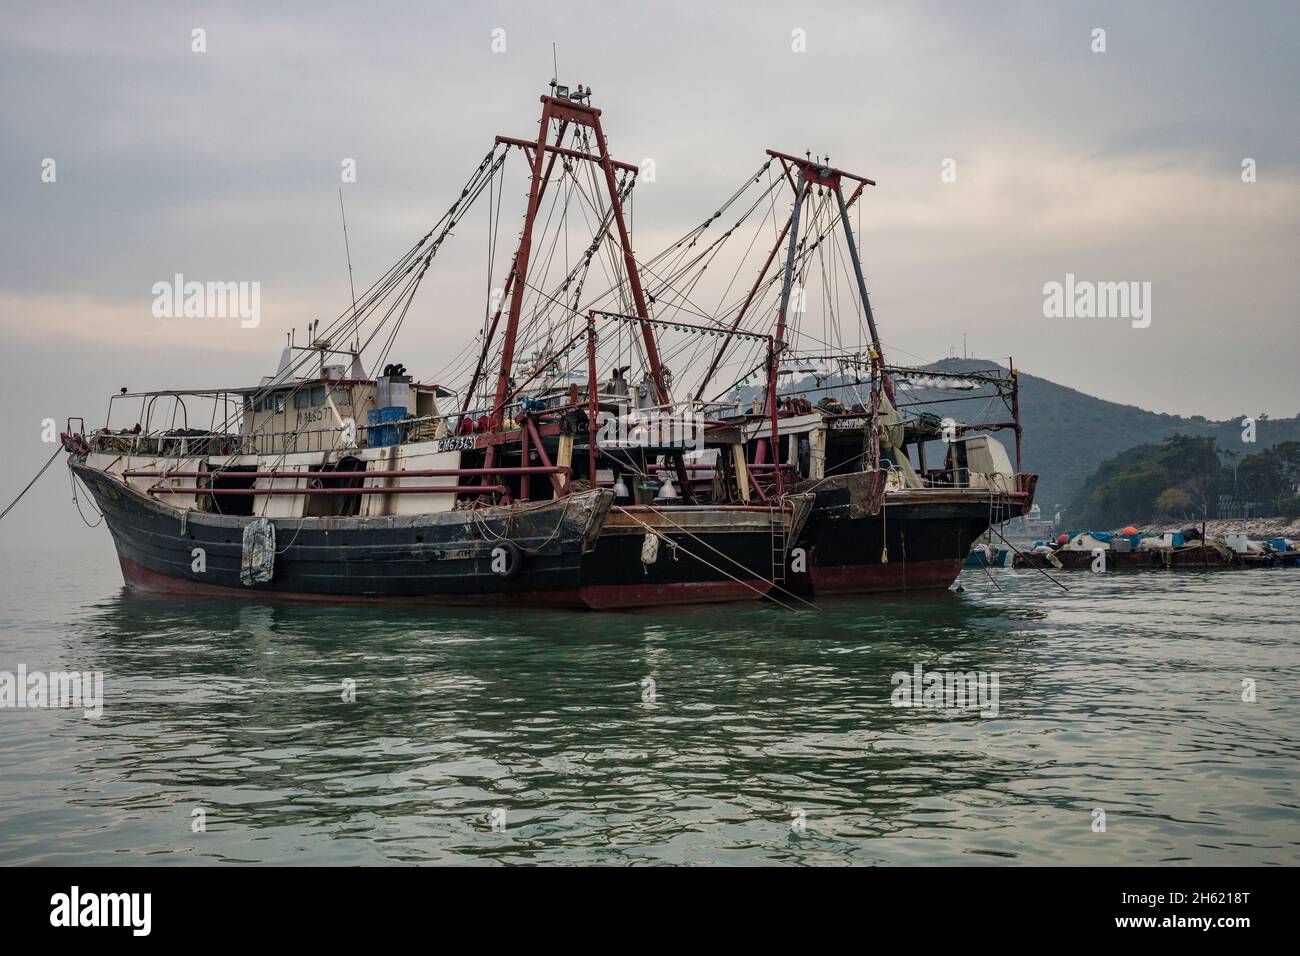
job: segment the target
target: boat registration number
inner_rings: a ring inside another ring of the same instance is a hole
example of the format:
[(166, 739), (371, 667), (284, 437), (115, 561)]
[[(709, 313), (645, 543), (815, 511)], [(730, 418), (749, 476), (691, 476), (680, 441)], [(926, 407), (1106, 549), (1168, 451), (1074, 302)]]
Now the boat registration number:
[(457, 451), (472, 450), (475, 446), (475, 442), (473, 436), (451, 436), (436, 440), (436, 452)]

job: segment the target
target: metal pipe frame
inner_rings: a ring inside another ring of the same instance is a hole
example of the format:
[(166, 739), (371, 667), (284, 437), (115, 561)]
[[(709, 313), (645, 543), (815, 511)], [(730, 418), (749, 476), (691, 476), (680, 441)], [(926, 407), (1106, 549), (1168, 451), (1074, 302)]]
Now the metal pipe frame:
[(314, 496), (325, 495), (454, 494), (509, 493), (505, 485), (493, 486), (469, 485), (365, 488), (313, 488), (299, 489), (287, 488), (211, 489), (199, 487), (187, 487), (177, 488), (156, 484), (147, 490), (150, 495), (167, 493), (172, 494), (204, 496), (208, 495), (221, 496), (304, 495)]
[(521, 476), (526, 475), (569, 475), (570, 469), (564, 467), (547, 465), (539, 466), (468, 469), (430, 469), (367, 471), (325, 470), (290, 471), (277, 470), (269, 471), (238, 471), (227, 468), (220, 471), (164, 471), (140, 469), (129, 469), (122, 472), (123, 477), (194, 478), (227, 477), (250, 478), (308, 478), (327, 477), (331, 478), (348, 477), (375, 478), (402, 477), (479, 477), (485, 475)]

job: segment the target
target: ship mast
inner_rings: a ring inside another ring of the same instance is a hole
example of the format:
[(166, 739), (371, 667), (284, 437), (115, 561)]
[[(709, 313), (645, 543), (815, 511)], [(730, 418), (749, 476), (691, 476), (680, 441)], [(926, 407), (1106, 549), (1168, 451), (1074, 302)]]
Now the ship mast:
[[(838, 214), (844, 233), (873, 348), (873, 369), (878, 363), (882, 369), (882, 383), (886, 394), (893, 400), (892, 386), (883, 370), (883, 354), (848, 213), (848, 209), (867, 185), (876, 185), (873, 180), (833, 167), (819, 159), (815, 161), (810, 155), (802, 158), (768, 149), (766, 154), (781, 162), (787, 180), (796, 193), (789, 219), (760, 273), (760, 283), (782, 240), (788, 240), (780, 296), (771, 351), (769, 355), (765, 412), (771, 423), (770, 434), (760, 439), (755, 452), (755, 465), (763, 465), (770, 450), (774, 465), (779, 466), (778, 437), (778, 387), (781, 356), (786, 346), (787, 321), (799, 248), (799, 227), (802, 210), (812, 190), (830, 191), (837, 200)], [(846, 200), (841, 187), (845, 179), (857, 184), (851, 198)], [(737, 325), (753, 297), (752, 291), (735, 320)], [(780, 467), (773, 469), (780, 492)], [(720, 350), (709, 370), (710, 375), (721, 357)]]
[[(602, 169), (636, 314), (639, 320), (651, 377), (659, 403), (666, 404), (669, 400), (664, 373), (653, 330), (649, 322), (649, 310), (631, 243), (615, 173), (617, 168), (636, 175), (638, 167), (611, 159), (600, 119), (601, 110), (588, 104), (591, 91), (580, 86), (571, 94), (566, 87), (555, 85), (553, 95), (541, 96), (542, 111), (537, 139), (533, 141), (497, 136), (496, 143), (520, 147), (527, 155), (531, 171), (530, 191), (520, 241), (507, 281), (508, 306), (499, 367), (490, 421), (494, 430), (502, 426), (507, 399), (511, 396), (511, 380), (536, 220), (541, 200), (557, 157), (593, 162)], [(591, 129), (597, 153), (563, 147), (563, 137), (570, 127)], [(560, 124), (553, 146), (548, 140), (553, 120)], [(489, 337), (496, 325), (495, 319), (489, 331)]]
[[(875, 181), (831, 166), (811, 157), (802, 158), (768, 149), (767, 154), (781, 162), (792, 185), (797, 181), (795, 205), (791, 215), (792, 225), (785, 266), (785, 274), (780, 308), (777, 318), (777, 349), (782, 348), (791, 282), (796, 259), (798, 218), (802, 206), (813, 188), (829, 190), (837, 200), (838, 211), (876, 359), (884, 367), (884, 356), (848, 211), (865, 186), (876, 186)], [(857, 184), (850, 198), (846, 200), (841, 186), (845, 179)], [(892, 385), (887, 376), (883, 376), (882, 384), (892, 403), (894, 397)], [(775, 401), (775, 377), (769, 381), (770, 400)]]

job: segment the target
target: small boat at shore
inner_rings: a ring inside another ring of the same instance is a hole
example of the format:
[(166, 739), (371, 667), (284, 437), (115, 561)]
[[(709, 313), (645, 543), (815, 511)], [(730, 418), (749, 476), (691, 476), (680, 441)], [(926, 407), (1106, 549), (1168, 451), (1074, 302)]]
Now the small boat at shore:
[(1013, 566), (1102, 572), (1148, 570), (1214, 570), (1300, 566), (1300, 552), (1295, 541), (1280, 538), (1252, 541), (1244, 534), (1232, 534), (1219, 538), (1207, 537), (1197, 528), (1143, 535), (1131, 527), (1119, 532), (1088, 531), (1062, 534), (1056, 542), (1039, 542), (1014, 557)]

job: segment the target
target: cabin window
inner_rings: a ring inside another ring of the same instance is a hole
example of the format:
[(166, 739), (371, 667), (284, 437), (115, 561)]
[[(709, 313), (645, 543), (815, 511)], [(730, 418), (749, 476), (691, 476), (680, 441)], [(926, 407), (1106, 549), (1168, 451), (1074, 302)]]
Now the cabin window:
[(326, 392), (325, 386), (319, 385), (311, 388), (311, 406), (317, 406), (324, 404)]
[(300, 389), (294, 393), (294, 404), (296, 409), (301, 409), (307, 407), (310, 403), (310, 397), (307, 391)]
[(345, 405), (350, 406), (352, 403), (351, 389), (347, 386), (334, 389), (334, 402), (339, 405)]
[(254, 409), (254, 404), (251, 395), (245, 394), (243, 397), (243, 408), (245, 412), (252, 412)]
[(274, 395), (274, 411), (277, 413), (282, 413), (285, 409), (286, 404), (285, 393), (279, 392)]

